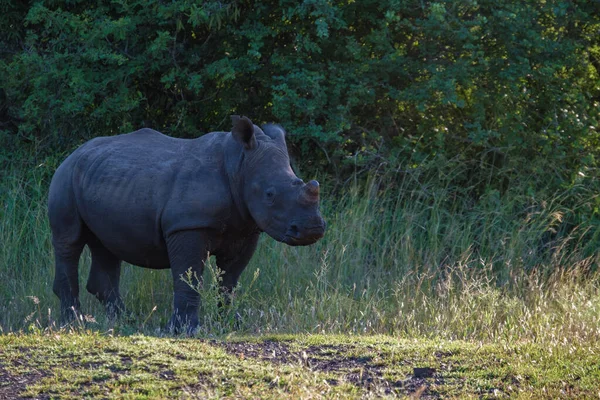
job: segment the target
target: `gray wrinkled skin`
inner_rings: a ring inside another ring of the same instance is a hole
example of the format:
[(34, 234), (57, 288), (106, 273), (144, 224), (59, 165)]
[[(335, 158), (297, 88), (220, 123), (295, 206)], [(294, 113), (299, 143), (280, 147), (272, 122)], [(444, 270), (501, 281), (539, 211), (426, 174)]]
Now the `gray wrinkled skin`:
[(254, 253), (259, 235), (264, 231), (274, 239), (290, 245), (311, 245), (323, 236), (326, 227), (319, 211), (319, 187), (316, 181), (305, 183), (291, 171), (283, 129), (276, 125), (266, 125), (262, 130), (245, 117), (232, 116), (233, 132), (214, 132), (195, 139), (175, 139), (150, 129), (144, 129), (128, 134), (93, 139), (74, 151), (58, 168), (51, 182), (48, 205), (56, 267), (53, 291), (60, 298), (62, 319), (67, 321), (79, 312), (78, 261), (85, 244), (91, 249), (92, 265), (86, 288), (106, 305), (109, 315), (116, 315), (124, 309), (118, 289), (121, 261), (148, 268), (171, 268), (174, 282), (174, 312), (168, 327), (179, 331), (184, 325), (192, 332), (198, 325), (199, 295), (179, 278), (190, 268), (200, 278), (208, 252), (215, 256), (218, 268), (224, 271), (222, 291), (230, 292)]

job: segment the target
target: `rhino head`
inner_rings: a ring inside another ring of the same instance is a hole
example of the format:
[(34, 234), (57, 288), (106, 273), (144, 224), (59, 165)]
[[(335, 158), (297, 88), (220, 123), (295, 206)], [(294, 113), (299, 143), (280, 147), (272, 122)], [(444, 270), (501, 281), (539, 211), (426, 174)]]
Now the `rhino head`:
[(247, 117), (232, 116), (233, 127), (231, 133), (232, 138), (237, 144), (234, 156), (227, 161), (231, 184), (237, 188), (234, 198), (242, 214), (248, 214), (256, 223), (260, 229), (278, 241), (294, 246), (312, 245), (324, 235), (326, 225), (319, 211), (319, 183), (315, 180), (305, 183), (297, 177), (291, 168), (285, 138), (285, 131), (278, 125), (266, 125), (261, 129), (253, 124)]

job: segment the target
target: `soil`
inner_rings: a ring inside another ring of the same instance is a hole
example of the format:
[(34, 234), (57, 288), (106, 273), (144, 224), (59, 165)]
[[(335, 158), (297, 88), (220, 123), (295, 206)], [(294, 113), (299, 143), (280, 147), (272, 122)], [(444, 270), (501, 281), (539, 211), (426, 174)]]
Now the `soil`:
[[(295, 364), (314, 371), (328, 374), (327, 385), (334, 386), (342, 384), (350, 384), (360, 388), (367, 397), (373, 396), (392, 395), (408, 396), (424, 399), (436, 399), (442, 397), (434, 388), (436, 384), (443, 384), (444, 380), (435, 369), (424, 366), (411, 365), (411, 360), (402, 361), (402, 365), (411, 367), (412, 374), (391, 378), (389, 371), (386, 375), (386, 365), (375, 360), (372, 355), (357, 356), (358, 348), (352, 345), (313, 345), (303, 348), (293, 347), (284, 341), (240, 342), (231, 342), (208, 340), (209, 345), (221, 347), (227, 352), (242, 359), (253, 359), (276, 364)], [(16, 376), (10, 373), (0, 361), (0, 400), (23, 398), (26, 388), (49, 374), (34, 370), (24, 375)], [(113, 366), (109, 368), (113, 375), (128, 374), (128, 366), (137, 361), (126, 355), (120, 355), (121, 366)], [(209, 380), (200, 375), (196, 385), (182, 387), (184, 393), (191, 394), (196, 393), (198, 388), (212, 386)], [(158, 378), (168, 381), (176, 379), (176, 373), (165, 365), (157, 374)], [(74, 367), (93, 369), (103, 364), (99, 362), (88, 362), (82, 363), (72, 362)], [(11, 366), (26, 366), (27, 360), (13, 360)], [(50, 395), (40, 395), (35, 399), (49, 399)], [(176, 353), (175, 358), (186, 359), (185, 355)]]
[(375, 394), (388, 394), (396, 393), (424, 399), (436, 399), (440, 397), (438, 393), (431, 389), (432, 383), (442, 383), (441, 379), (433, 368), (413, 368), (414, 373), (401, 380), (391, 380), (384, 377), (384, 365), (374, 363), (371, 356), (356, 357), (347, 355), (353, 351), (352, 345), (332, 345), (310, 346), (305, 349), (293, 351), (285, 342), (278, 341), (250, 342), (221, 342), (212, 340), (210, 344), (220, 346), (228, 352), (242, 358), (254, 358), (278, 364), (291, 363), (299, 363), (315, 371), (332, 373), (339, 377), (338, 379), (331, 379), (326, 382), (331, 385), (338, 385), (342, 380)]
[[(3, 364), (0, 364), (0, 400), (10, 400), (18, 398), (23, 398), (27, 399), (29, 397), (21, 397), (20, 394), (25, 390), (27, 385), (34, 383), (45, 376), (40, 371), (31, 372), (22, 376), (14, 376), (5, 369)], [(41, 396), (36, 399), (49, 399), (49, 396)]]

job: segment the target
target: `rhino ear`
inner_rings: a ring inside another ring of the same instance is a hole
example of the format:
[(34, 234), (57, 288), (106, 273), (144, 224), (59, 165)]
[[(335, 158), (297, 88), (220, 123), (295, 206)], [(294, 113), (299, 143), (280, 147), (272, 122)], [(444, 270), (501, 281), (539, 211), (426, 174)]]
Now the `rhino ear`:
[(254, 133), (254, 126), (250, 119), (244, 116), (232, 115), (231, 117), (233, 125), (231, 133), (235, 140), (242, 144), (246, 149), (251, 149), (255, 148), (257, 144), (256, 139)]
[(264, 133), (268, 136), (273, 140), (279, 143), (283, 148), (283, 149), (287, 151), (287, 148), (285, 140), (285, 131), (280, 125), (276, 124), (267, 124), (262, 127)]

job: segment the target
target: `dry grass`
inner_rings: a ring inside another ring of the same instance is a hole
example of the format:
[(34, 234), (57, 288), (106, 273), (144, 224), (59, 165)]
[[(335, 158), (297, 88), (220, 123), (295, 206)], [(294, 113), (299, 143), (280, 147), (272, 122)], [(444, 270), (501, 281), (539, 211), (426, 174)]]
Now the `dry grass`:
[[(202, 336), (219, 335), (233, 331), (251, 333), (323, 333), (386, 334), (407, 338), (422, 337), (501, 343), (534, 342), (555, 346), (574, 341), (596, 346), (600, 335), (600, 305), (597, 240), (593, 222), (572, 225), (575, 219), (598, 201), (592, 189), (577, 186), (543, 199), (515, 192), (501, 196), (496, 192), (485, 193), (477, 202), (449, 187), (408, 176), (399, 186), (396, 180), (374, 180), (346, 188), (336, 196), (325, 193), (322, 210), (329, 226), (325, 239), (308, 248), (291, 248), (264, 237), (241, 282), (235, 302), (225, 315), (216, 311), (215, 273), (206, 272)], [(51, 291), (53, 275), (52, 253), (45, 204), (48, 171), (39, 170), (25, 178), (16, 174), (1, 181), (0, 264), (0, 329), (4, 332), (53, 327), (58, 303)], [(122, 290), (130, 315), (114, 325), (105, 321), (104, 312), (93, 296), (82, 292), (82, 304), (91, 321), (86, 325), (101, 332), (109, 328), (121, 333), (158, 333), (171, 313), (171, 280), (169, 271), (154, 271), (128, 266), (123, 271)], [(89, 253), (83, 255), (80, 270), (82, 283), (88, 277)], [(243, 317), (238, 322), (232, 317), (237, 311)]]

